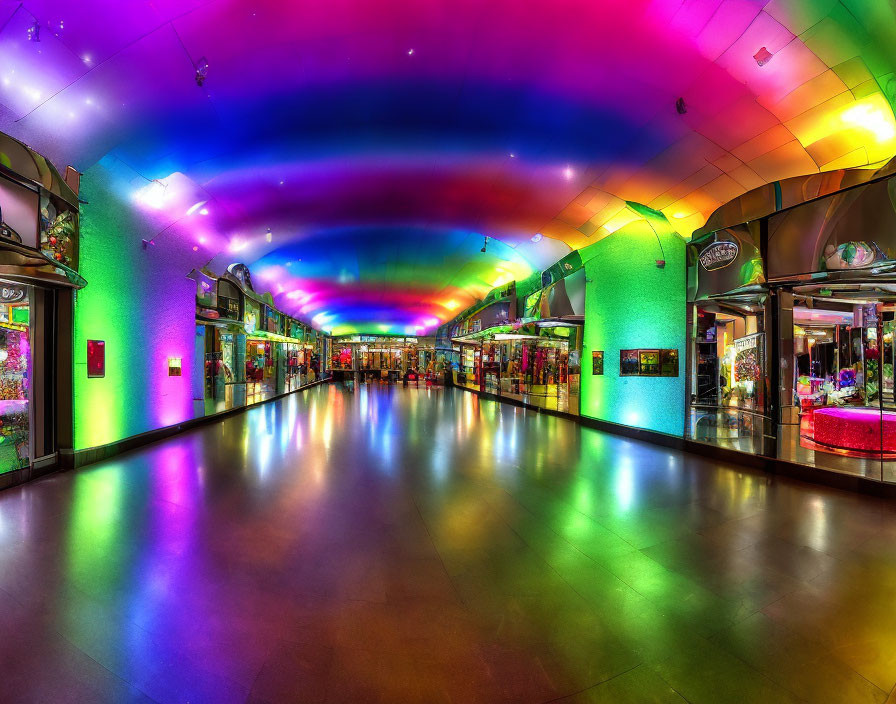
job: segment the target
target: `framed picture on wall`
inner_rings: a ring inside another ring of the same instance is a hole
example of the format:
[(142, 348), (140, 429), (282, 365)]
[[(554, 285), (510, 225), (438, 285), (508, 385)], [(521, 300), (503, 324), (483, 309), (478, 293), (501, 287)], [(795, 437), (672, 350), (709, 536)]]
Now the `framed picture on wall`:
[(665, 377), (679, 377), (679, 354), (677, 349), (662, 349), (660, 357), (661, 375)]
[(101, 378), (105, 376), (105, 342), (100, 340), (87, 340), (87, 374), (88, 378)]
[(660, 350), (656, 349), (650, 349), (648, 350), (639, 350), (639, 374), (642, 376), (660, 376)]
[(639, 350), (620, 350), (620, 376), (637, 376), (639, 373)]
[(592, 375), (604, 375), (604, 351), (592, 351)]

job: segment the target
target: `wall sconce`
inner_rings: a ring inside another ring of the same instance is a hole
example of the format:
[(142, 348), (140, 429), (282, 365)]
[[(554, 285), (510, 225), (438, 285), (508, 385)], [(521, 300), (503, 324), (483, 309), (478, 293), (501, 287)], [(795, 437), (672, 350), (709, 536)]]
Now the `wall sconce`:
[(168, 361), (168, 377), (175, 376), (180, 377), (182, 374), (182, 358), (178, 357), (169, 357), (167, 361)]

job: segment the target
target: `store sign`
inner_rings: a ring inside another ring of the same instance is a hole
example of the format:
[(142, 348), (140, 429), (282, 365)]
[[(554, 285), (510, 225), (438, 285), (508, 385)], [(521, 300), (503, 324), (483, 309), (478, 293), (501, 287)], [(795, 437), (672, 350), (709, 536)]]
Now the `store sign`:
[(20, 301), (25, 298), (25, 291), (22, 287), (9, 286), (5, 285), (0, 288), (0, 303), (8, 304)]
[(757, 344), (763, 333), (758, 333), (747, 336), (741, 338), (735, 339), (733, 344), (736, 352), (742, 351), (743, 350), (757, 347)]
[(706, 271), (712, 271), (724, 268), (730, 264), (737, 258), (739, 250), (737, 243), (729, 241), (720, 241), (712, 243), (708, 246), (700, 253), (699, 258), (700, 263)]

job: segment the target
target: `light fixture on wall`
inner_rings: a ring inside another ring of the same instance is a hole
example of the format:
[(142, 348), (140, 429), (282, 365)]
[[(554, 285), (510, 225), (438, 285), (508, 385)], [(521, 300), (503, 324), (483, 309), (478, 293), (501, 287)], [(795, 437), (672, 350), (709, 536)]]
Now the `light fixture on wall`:
[(268, 227), (266, 231), (266, 233), (265, 238), (268, 243), (272, 242), (272, 231), (270, 227)]

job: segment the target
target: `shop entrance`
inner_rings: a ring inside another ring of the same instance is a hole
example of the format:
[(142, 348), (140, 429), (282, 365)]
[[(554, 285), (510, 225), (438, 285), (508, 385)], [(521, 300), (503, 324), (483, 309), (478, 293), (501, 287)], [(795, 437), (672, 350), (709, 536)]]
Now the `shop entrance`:
[(768, 453), (774, 449), (774, 429), (769, 410), (769, 386), (767, 368), (767, 293), (756, 293), (708, 300), (692, 305), (690, 312), (690, 362), (687, 436), (691, 439), (756, 454)]
[(789, 290), (793, 297), (793, 373), (792, 384), (796, 416), (782, 426), (780, 456), (785, 459), (889, 481), (896, 481), (896, 385), (894, 381), (894, 333), (896, 329), (896, 284), (862, 284), (851, 283), (820, 286), (799, 286)]

